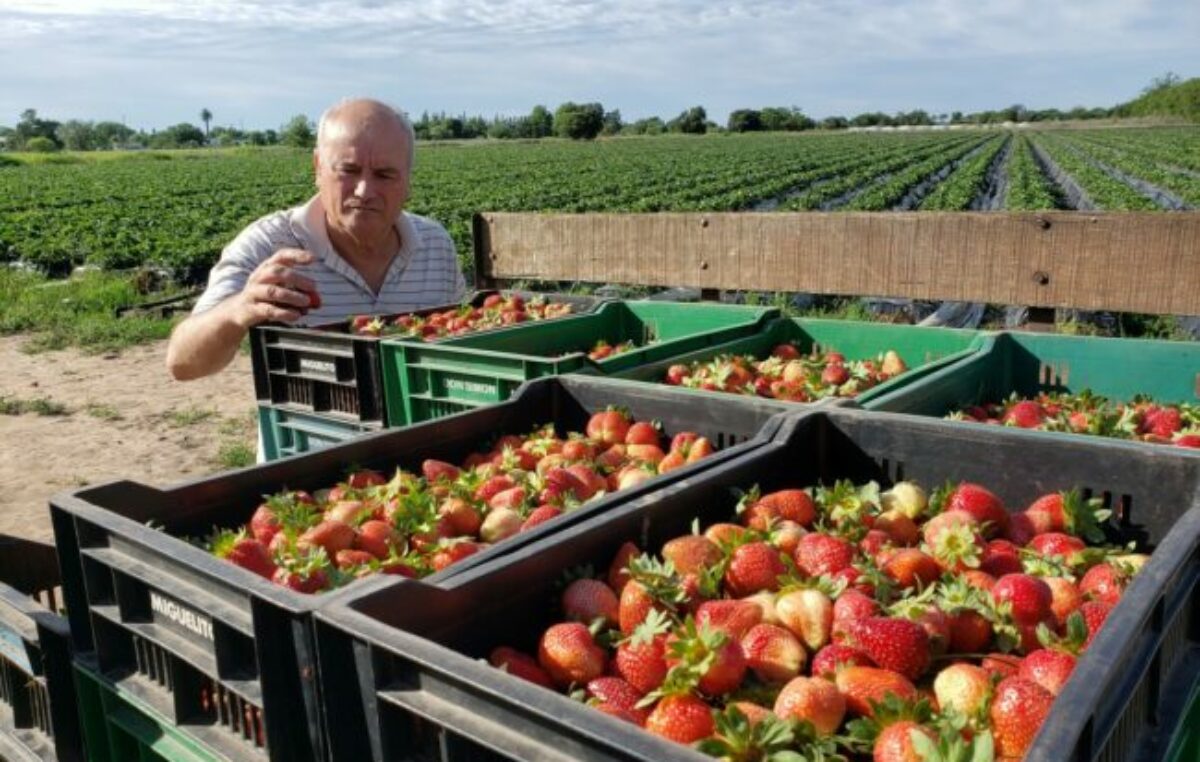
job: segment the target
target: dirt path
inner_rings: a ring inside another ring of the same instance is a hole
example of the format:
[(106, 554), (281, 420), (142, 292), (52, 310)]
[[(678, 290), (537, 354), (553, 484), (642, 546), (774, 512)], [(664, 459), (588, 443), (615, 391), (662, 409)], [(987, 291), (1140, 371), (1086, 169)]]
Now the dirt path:
[[(255, 403), (249, 357), (240, 353), (228, 369), (212, 377), (189, 383), (173, 382), (164, 369), (165, 343), (136, 347), (116, 354), (88, 355), (74, 350), (30, 355), (21, 352), (22, 337), (0, 337), (0, 480), (0, 533), (45, 540), (52, 538), (46, 501), (54, 492), (121, 478), (161, 485), (222, 471), (241, 457), (253, 457), (255, 442)], [(16, 412), (17, 407), (43, 411)]]

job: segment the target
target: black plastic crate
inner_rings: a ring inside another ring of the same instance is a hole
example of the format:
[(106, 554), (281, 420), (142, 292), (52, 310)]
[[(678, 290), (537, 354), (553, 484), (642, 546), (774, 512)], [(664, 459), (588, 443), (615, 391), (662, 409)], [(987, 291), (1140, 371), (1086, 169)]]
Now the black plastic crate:
[(339, 482), (349, 464), (389, 470), (397, 465), (416, 471), (425, 457), (457, 462), (500, 433), (524, 433), (552, 421), (561, 431), (582, 430), (589, 416), (611, 404), (626, 406), (637, 419), (661, 419), (668, 432), (690, 429), (710, 438), (719, 450), (704, 460), (595, 501), (464, 560), (412, 587), (426, 588), (615, 506), (766, 444), (781, 421), (781, 404), (763, 400), (719, 400), (698, 406), (685, 395), (602, 379), (563, 377), (530, 382), (506, 403), (424, 424), (366, 435), (346, 444), (165, 489), (121, 481), (56, 496), (51, 503), (73, 639), (78, 653), (93, 654), (102, 675), (195, 735), (204, 744), (230, 756), (282, 760), (320, 759), (323, 754), (310, 614), (345, 591), (314, 596), (289, 591), (179, 539), (246, 523), (263, 495), (284, 488), (312, 490)]
[(1158, 550), (1112, 614), (1061, 696), (1026, 760), (1125, 760), (1160, 727), (1171, 733), (1173, 703), (1183, 704), (1187, 693), (1170, 693), (1168, 684), (1184, 679), (1200, 649), (1193, 604), (1197, 596), (1200, 460), (1089, 441), (1067, 442), (992, 428), (951, 426), (944, 422), (832, 408), (787, 419), (772, 444), (619, 507), (450, 581), (444, 588), (375, 587), (332, 603), (316, 616), (322, 685), (332, 712), (325, 718), (336, 758), (458, 761), (507, 759), (698, 760), (707, 758), (480, 662), (495, 645), (513, 645), (534, 654), (538, 636), (552, 621), (555, 586), (565, 571), (583, 565), (605, 570), (623, 541), (654, 549), (673, 536), (689, 533), (694, 519), (704, 524), (729, 519), (735, 503), (731, 490), (758, 484), (765, 490), (844, 479), (890, 483), (905, 478), (933, 486), (950, 479), (983, 482), (1018, 510), (1045, 492), (1080, 487), (1113, 507), (1112, 540), (1133, 540)]
[(66, 619), (60, 614), (59, 573), (55, 550), (49, 545), (0, 535), (0, 760), (84, 760), (84, 755), (78, 720), (71, 664), (70, 635)]
[[(303, 412), (316, 413), (379, 427), (387, 425), (380, 351), (380, 337), (361, 336), (349, 333), (349, 319), (302, 327), (268, 323), (250, 330), (251, 355), (256, 397), (260, 403)], [(495, 293), (518, 294), (528, 298), (542, 296), (552, 301), (572, 304), (574, 314), (590, 311), (605, 300), (597, 297), (494, 290), (476, 292), (469, 302), (479, 307), (487, 297)], [(448, 304), (385, 316), (393, 318), (400, 314), (424, 315), (455, 308), (458, 304)]]

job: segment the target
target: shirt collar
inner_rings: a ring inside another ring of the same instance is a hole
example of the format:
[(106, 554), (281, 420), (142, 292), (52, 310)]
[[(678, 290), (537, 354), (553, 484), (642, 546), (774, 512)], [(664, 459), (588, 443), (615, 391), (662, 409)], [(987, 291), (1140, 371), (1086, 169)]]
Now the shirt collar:
[[(293, 209), (290, 216), (293, 231), (305, 249), (317, 256), (329, 267), (369, 292), (369, 288), (358, 271), (339, 255), (329, 239), (326, 220), (319, 195), (315, 195), (303, 205)], [(401, 243), (401, 248), (391, 264), (385, 280), (391, 281), (404, 271), (415, 253), (417, 245), (417, 234), (415, 226), (407, 213), (401, 210), (395, 224)]]

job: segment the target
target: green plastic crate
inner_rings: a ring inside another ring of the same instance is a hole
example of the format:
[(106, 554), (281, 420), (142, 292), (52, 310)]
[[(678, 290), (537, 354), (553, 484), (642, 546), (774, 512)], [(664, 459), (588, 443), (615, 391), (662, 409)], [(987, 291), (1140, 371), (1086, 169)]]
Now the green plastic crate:
[[(386, 408), (390, 425), (408, 425), (507, 400), (523, 382), (540, 377), (578, 372), (606, 375), (761, 332), (767, 323), (779, 315), (776, 308), (713, 304), (640, 301), (616, 301), (603, 304), (593, 313), (528, 324), (504, 331), (444, 340), (434, 344), (409, 341), (385, 341), (381, 344)], [(598, 361), (590, 360), (587, 352), (601, 339), (613, 344), (633, 340), (639, 348)]]
[[(92, 762), (204, 762), (227, 759), (231, 756), (211, 749), (84, 665), (77, 662), (75, 666), (75, 678), (80, 717), (86, 745), (87, 757)], [(245, 758), (253, 758), (253, 752), (249, 750)]]
[[(875, 410), (941, 417), (971, 405), (1001, 401), (1015, 392), (1024, 397), (1043, 392), (1078, 392), (1086, 388), (1119, 402), (1143, 393), (1163, 403), (1194, 403), (1200, 400), (1200, 343), (1068, 336), (1014, 332), (997, 334), (991, 344), (978, 353), (926, 377), (877, 403)], [(1054, 432), (1053, 436), (1079, 436)]]
[(1181, 717), (1171, 740), (1169, 748), (1165, 757), (1166, 762), (1193, 762), (1200, 759), (1200, 681), (1193, 685), (1187, 708)]
[(351, 421), (293, 411), (262, 404), (258, 409), (259, 423), (265, 461), (270, 461), (339, 444), (360, 435), (379, 431), (378, 427)]
[[(875, 358), (888, 350), (896, 350), (909, 368), (906, 373), (870, 389), (854, 398), (859, 405), (872, 410), (896, 391), (947, 366), (967, 358), (991, 342), (991, 335), (981, 331), (822, 319), (786, 318), (770, 322), (763, 332), (617, 373), (612, 377), (645, 382), (662, 383), (669, 365), (708, 360), (720, 354), (752, 355), (759, 359), (765, 358), (777, 344), (796, 343), (803, 354), (815, 349), (840, 351), (849, 359)], [(681, 393), (709, 396), (728, 393), (678, 387)]]

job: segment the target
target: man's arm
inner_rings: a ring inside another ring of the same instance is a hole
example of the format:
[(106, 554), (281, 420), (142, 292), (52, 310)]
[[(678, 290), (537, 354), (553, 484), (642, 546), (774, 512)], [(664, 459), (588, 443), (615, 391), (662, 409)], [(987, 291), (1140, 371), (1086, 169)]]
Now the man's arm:
[(226, 367), (233, 358), (241, 341), (252, 326), (269, 321), (295, 322), (319, 302), (315, 283), (292, 268), (313, 262), (313, 257), (309, 252), (297, 249), (282, 249), (259, 265), (250, 275), (243, 290), (208, 310), (188, 317), (173, 330), (167, 349), (166, 366), (176, 380), (191, 380), (214, 373)]

